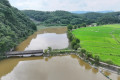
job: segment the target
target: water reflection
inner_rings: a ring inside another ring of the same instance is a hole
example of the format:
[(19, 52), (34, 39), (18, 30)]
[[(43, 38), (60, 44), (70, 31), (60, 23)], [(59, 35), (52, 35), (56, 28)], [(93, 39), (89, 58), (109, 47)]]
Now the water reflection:
[(15, 51), (24, 51), (26, 47), (30, 44), (31, 40), (36, 38), (37, 34), (35, 32), (34, 34), (30, 36), (24, 41), (15, 48)]
[(40, 60), (44, 58), (42, 57), (31, 57), (27, 58), (11, 58), (0, 61), (0, 77), (3, 76), (8, 73), (12, 71), (13, 69), (19, 62), (20, 61), (33, 60), (35, 60), (40, 59)]
[[(28, 60), (25, 58), (19, 58), (19, 60), (13, 59), (8, 65), (12, 64), (13, 61), (17, 63), (18, 63), (16, 67), (8, 74), (6, 76), (2, 76), (1, 80), (107, 80), (102, 74), (98, 72), (97, 74), (93, 74), (92, 70), (87, 70), (81, 66), (79, 65), (79, 61), (77, 55), (75, 59), (75, 54), (73, 59), (71, 56), (74, 56), (72, 55), (70, 56), (60, 56), (60, 57), (58, 56), (50, 58), (41, 58), (40, 61), (38, 56), (38, 60), (32, 60), (33, 58), (29, 60), (29, 57), (28, 59), (27, 57)], [(4, 69), (6, 70), (6, 66)], [(84, 64), (84, 65), (88, 66), (85, 64)], [(23, 60), (25, 60), (27, 61), (25, 61)]]
[(80, 59), (78, 56), (76, 57), (76, 55), (71, 55), (71, 57), (76, 59), (77, 58), (78, 60), (80, 65), (85, 67), (86, 70), (90, 70), (92, 67), (87, 63)]
[(110, 76), (112, 74), (108, 71), (104, 71), (104, 73), (106, 76)]
[(118, 80), (120, 80), (120, 76), (118, 76)]
[(85, 69), (88, 70), (90, 70), (92, 68), (87, 62), (85, 65)]
[[(32, 35), (27, 38), (27, 39), (17, 46), (15, 50), (18, 51), (24, 51), (26, 49), (27, 50), (31, 49), (31, 47), (32, 45), (38, 49), (41, 49), (40, 45), (41, 46), (45, 46), (46, 44), (46, 47), (54, 46), (52, 47), (56, 48), (62, 48), (60, 47), (65, 48), (68, 44), (68, 42), (67, 35), (65, 34), (67, 30), (67, 28), (65, 27), (61, 27), (63, 28), (50, 28), (42, 29), (36, 32)], [(56, 46), (57, 44), (55, 43), (61, 43), (60, 46), (61, 47)], [(33, 44), (35, 40), (36, 41), (38, 41), (34, 43), (36, 44)], [(44, 44), (41, 44), (43, 40)], [(45, 33), (49, 33), (50, 34), (45, 34)], [(54, 41), (55, 42), (50, 42), (50, 41)], [(62, 47), (62, 45), (65, 46), (65, 47)], [(64, 43), (61, 42), (63, 42), (64, 39)], [(59, 38), (60, 40), (58, 40)], [(62, 41), (60, 41), (61, 39)], [(48, 39), (50, 40), (47, 40)], [(45, 42), (46, 41), (48, 42)], [(51, 45), (48, 45), (49, 44)]]
[(98, 73), (98, 69), (92, 68), (92, 72), (96, 74)]
[(50, 58), (45, 58), (45, 61), (48, 61), (49, 59)]
[(54, 49), (60, 49), (67, 48), (69, 43), (68, 44), (68, 39), (66, 33), (64, 34), (48, 33), (43, 33), (45, 34), (38, 34), (36, 38), (31, 40), (30, 44), (28, 46), (25, 50), (33, 50), (46, 49), (49, 47), (52, 47)]

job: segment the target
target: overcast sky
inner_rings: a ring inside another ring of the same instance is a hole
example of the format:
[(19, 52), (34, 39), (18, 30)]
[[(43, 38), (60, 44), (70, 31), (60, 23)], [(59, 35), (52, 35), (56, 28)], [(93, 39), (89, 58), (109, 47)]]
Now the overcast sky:
[(102, 11), (107, 10), (120, 11), (120, 0), (9, 0), (12, 6), (16, 7), (21, 10), (27, 9), (28, 10), (33, 10), (48, 11), (62, 10), (69, 11)]

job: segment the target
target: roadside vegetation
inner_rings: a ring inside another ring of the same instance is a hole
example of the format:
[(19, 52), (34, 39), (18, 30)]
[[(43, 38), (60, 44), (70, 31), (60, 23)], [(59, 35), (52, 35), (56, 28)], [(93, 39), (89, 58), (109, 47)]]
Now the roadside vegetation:
[(78, 50), (76, 49), (80, 48), (80, 40), (73, 35), (72, 32), (72, 25), (68, 25), (68, 29), (67, 34), (69, 41), (70, 45), (69, 43), (71, 49)]
[(75, 37), (80, 40), (80, 44), (81, 48), (84, 48), (87, 52), (92, 53), (93, 58), (99, 58), (101, 62), (102, 61), (110, 64), (112, 64), (120, 66), (120, 25), (118, 24), (112, 24), (108, 25), (105, 25), (93, 27), (83, 27), (78, 29), (72, 30), (72, 35), (73, 33)]

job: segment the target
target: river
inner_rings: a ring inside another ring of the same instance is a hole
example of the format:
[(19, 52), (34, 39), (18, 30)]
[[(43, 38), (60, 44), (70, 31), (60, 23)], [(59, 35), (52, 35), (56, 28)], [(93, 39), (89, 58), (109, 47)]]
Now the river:
[[(12, 58), (6, 59), (0, 62), (0, 80), (108, 80), (104, 75), (100, 73), (98, 69), (95, 69), (93, 68), (88, 64), (76, 56), (74, 55), (67, 55), (65, 56), (59, 56), (44, 58), (46, 57), (38, 57), (20, 58)], [(54, 49), (58, 49), (67, 48), (69, 44), (68, 41), (66, 33), (67, 28), (46, 28), (48, 29), (43, 29), (35, 33), (29, 37), (18, 46), (16, 47), (16, 51), (32, 50), (41, 49), (46, 49), (47, 47), (51, 47)], [(105, 74), (109, 76), (112, 80), (120, 80), (120, 76), (116, 74), (108, 72), (109, 71), (103, 71), (104, 73)]]
[(52, 47), (54, 49), (60, 49), (67, 48), (69, 44), (69, 43), (66, 32), (67, 30), (67, 28), (65, 27), (61, 27), (63, 28), (50, 28), (42, 29), (38, 31), (29, 37), (18, 46), (16, 47), (16, 51), (32, 50), (47, 49), (48, 47)]

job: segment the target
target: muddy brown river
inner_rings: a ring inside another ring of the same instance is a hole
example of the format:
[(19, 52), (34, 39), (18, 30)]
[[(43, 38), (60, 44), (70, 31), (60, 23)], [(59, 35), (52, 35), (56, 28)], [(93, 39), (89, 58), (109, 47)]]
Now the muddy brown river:
[(24, 41), (18, 46), (17, 45), (16, 51), (33, 50), (46, 49), (49, 47), (52, 47), (54, 49), (60, 49), (67, 48), (69, 44), (66, 32), (67, 30), (67, 28), (65, 27), (61, 27), (63, 28), (51, 28), (43, 29), (39, 31), (28, 37), (29, 38)]
[[(20, 58), (11, 58), (0, 61), (0, 80), (109, 80), (109, 79), (99, 72), (99, 70), (92, 67), (88, 64), (79, 58), (75, 55), (67, 55), (65, 56), (59, 56), (44, 58), (46, 57), (38, 57)], [(66, 28), (51, 28), (47, 29), (44, 29), (39, 31), (35, 33), (29, 37), (19, 45), (16, 49), (18, 51), (31, 50), (42, 49), (46, 49), (47, 47), (51, 47), (54, 49), (60, 49), (68, 47), (69, 43), (68, 42), (67, 36), (65, 32), (66, 32)], [(108, 75), (112, 80), (120, 80), (120, 76), (116, 74), (112, 73), (109, 72), (104, 70), (104, 74)], [(52, 43), (54, 44), (51, 44)], [(61, 46), (58, 46), (59, 45)]]

